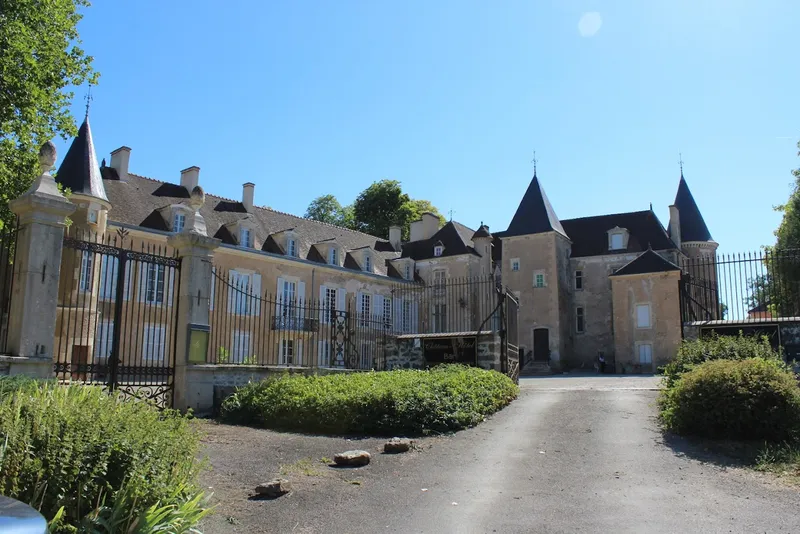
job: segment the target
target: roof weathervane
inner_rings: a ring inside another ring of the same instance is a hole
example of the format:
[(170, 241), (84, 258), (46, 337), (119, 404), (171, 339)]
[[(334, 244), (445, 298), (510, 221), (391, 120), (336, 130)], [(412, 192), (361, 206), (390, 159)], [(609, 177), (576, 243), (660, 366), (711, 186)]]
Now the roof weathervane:
[(93, 98), (91, 92), (92, 85), (91, 82), (88, 86), (88, 90), (86, 95), (84, 99), (86, 103), (85, 117), (88, 118), (90, 105)]
[(536, 177), (537, 173), (537, 163), (536, 152), (534, 149), (533, 155), (533, 159), (530, 161), (533, 163), (534, 171), (534, 177)]
[(448, 220), (452, 221), (453, 219), (454, 210), (452, 209), (450, 209), (448, 213), (449, 213), (450, 219)]
[(679, 162), (681, 177), (683, 177), (683, 166), (682, 153), (679, 152)]

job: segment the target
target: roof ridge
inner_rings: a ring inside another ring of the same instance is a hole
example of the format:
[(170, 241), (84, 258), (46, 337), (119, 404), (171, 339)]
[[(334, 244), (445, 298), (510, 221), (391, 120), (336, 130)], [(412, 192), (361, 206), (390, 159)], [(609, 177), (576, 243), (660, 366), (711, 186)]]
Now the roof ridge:
[(643, 214), (652, 213), (650, 209), (644, 210), (624, 212), (612, 213), (607, 214), (593, 215), (578, 217), (567, 219), (561, 219), (562, 222), (567, 221), (572, 221), (604, 217), (612, 217), (622, 215)]
[[(388, 242), (388, 239), (381, 238), (361, 231), (347, 228), (333, 224), (308, 218), (285, 212), (265, 206), (253, 206), (256, 208), (295, 218), (300, 220), (309, 221), (318, 224), (334, 228), (339, 229)], [(150, 177), (145, 176), (129, 172), (128, 175), (154, 182), (163, 184), (180, 185)], [(206, 197), (212, 197), (229, 202), (241, 202), (241, 201), (228, 198), (215, 194), (206, 192)]]

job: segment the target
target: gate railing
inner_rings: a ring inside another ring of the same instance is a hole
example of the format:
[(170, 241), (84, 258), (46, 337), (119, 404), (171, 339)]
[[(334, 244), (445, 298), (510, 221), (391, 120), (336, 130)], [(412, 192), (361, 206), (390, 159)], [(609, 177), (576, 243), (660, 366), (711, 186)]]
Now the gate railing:
[(56, 376), (60, 381), (73, 381), (102, 385), (106, 388), (150, 399), (162, 406), (172, 406), (180, 261), (167, 252), (166, 247), (141, 243), (136, 251), (124, 232), (102, 236), (84, 234), (64, 237), (57, 311), (54, 365)]
[(8, 328), (11, 312), (11, 294), (13, 287), (13, 275), (15, 259), (16, 243), (18, 227), (16, 221), (14, 223), (5, 225), (0, 231), (0, 354), (8, 354)]
[(363, 308), (358, 306), (356, 293), (346, 296), (332, 288), (326, 300), (304, 298), (305, 286), (302, 282), (286, 281), (280, 294), (261, 290), (261, 275), (216, 267), (213, 271), (210, 305), (210, 325), (211, 329), (207, 362), (214, 364), (361, 369), (382, 369), (384, 365), (384, 349), (388, 335), (394, 333), (393, 323), (384, 314), (384, 306), (377, 307), (376, 302), (385, 297), (370, 295), (370, 306)]

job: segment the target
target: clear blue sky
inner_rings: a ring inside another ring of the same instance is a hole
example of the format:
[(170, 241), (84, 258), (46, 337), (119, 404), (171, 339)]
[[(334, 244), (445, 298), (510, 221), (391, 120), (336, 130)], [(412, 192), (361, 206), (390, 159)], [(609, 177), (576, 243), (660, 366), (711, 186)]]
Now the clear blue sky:
[[(800, 120), (797, 30), (800, 2), (789, 0), (645, 0), (409, 1), (225, 2), (139, 0), (135, 2), (95, 1), (78, 28), (101, 76), (90, 115), (99, 157), (124, 144), (132, 148), (130, 172), (176, 182), (182, 168), (198, 164), (201, 184), (210, 192), (238, 200), (243, 182), (256, 182), (256, 203), (302, 216), (312, 198), (330, 192), (346, 204), (373, 181), (384, 178), (399, 179), (411, 197), (429, 199), (444, 213), (454, 209), (454, 218), (475, 228), (483, 220), (494, 230), (505, 230), (532, 175), (532, 152), (537, 151), (539, 176), (560, 219), (648, 208), (650, 201), (665, 226), (679, 180), (678, 153), (682, 150), (686, 179), (722, 252), (745, 251), (770, 243), (781, 216), (771, 207), (786, 201), (797, 159)], [(74, 113), (82, 118), (84, 88), (77, 91)]]

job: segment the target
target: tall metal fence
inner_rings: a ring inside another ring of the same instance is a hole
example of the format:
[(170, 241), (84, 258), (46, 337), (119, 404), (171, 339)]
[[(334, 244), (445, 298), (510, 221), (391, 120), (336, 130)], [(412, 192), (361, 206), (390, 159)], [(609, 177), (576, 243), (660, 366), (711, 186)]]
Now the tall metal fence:
[(712, 257), (688, 259), (683, 262), (683, 271), (681, 283), (681, 314), (684, 322), (721, 320), (759, 322), (769, 322), (781, 318), (800, 317), (800, 249), (783, 250), (764, 250), (742, 254), (729, 254)]
[[(381, 292), (347, 292), (343, 289), (323, 285), (306, 288), (304, 282), (278, 278), (276, 292), (263, 291), (261, 274), (227, 269), (217, 266), (213, 270), (210, 310), (211, 333), (207, 363), (271, 366), (285, 366), (381, 370), (385, 368), (385, 347), (392, 337), (402, 334), (458, 332), (476, 330), (496, 306), (497, 293), (493, 278), (449, 280), (431, 285), (417, 284), (397, 284)], [(499, 312), (496, 319), (487, 322), (484, 331), (499, 327)], [(319, 295), (319, 298), (306, 298), (307, 294)]]
[(15, 259), (16, 240), (18, 228), (16, 222), (3, 227), (0, 231), (0, 354), (8, 354), (8, 328), (11, 311), (10, 305), (11, 299), (11, 292), (13, 288), (13, 275)]

